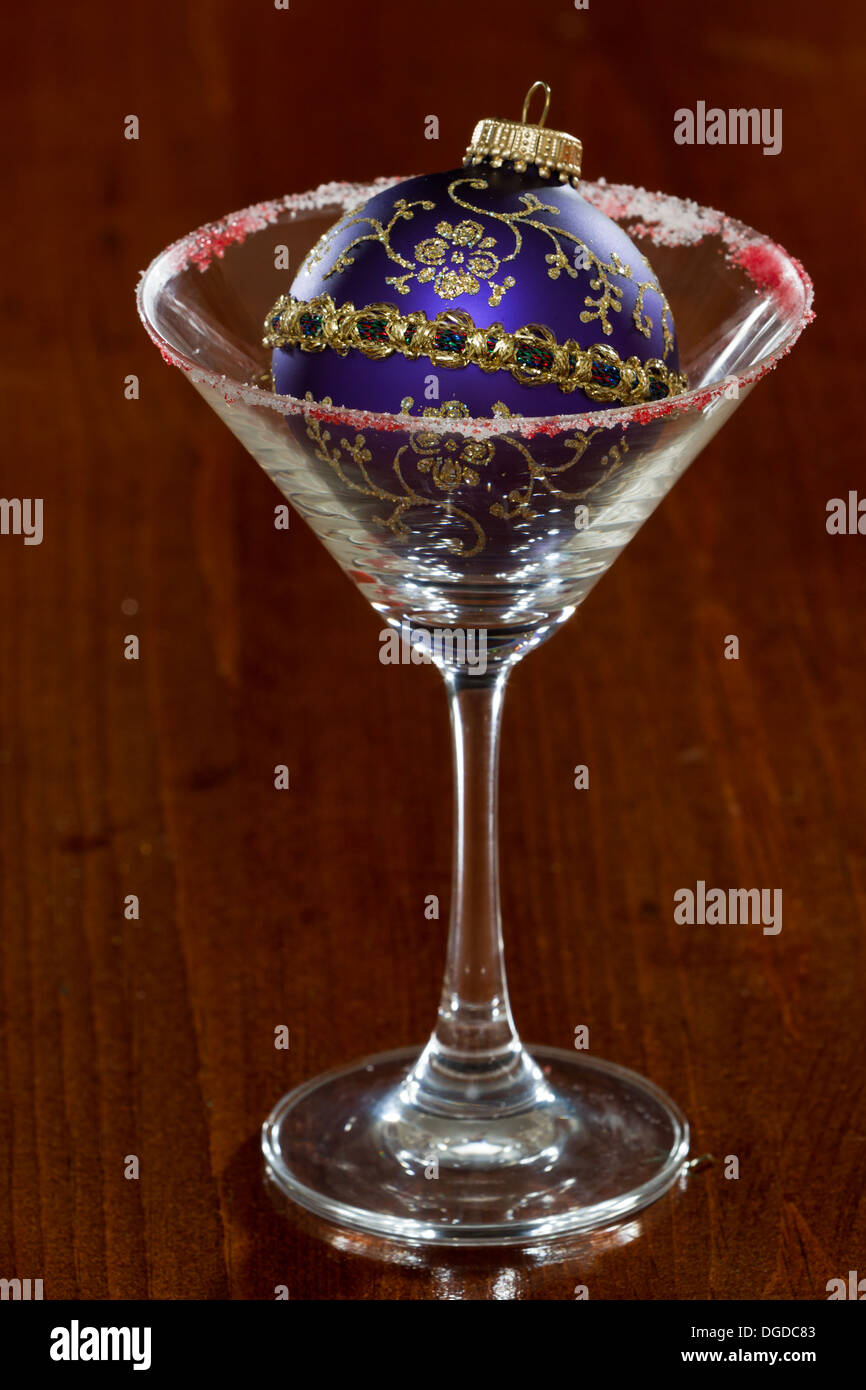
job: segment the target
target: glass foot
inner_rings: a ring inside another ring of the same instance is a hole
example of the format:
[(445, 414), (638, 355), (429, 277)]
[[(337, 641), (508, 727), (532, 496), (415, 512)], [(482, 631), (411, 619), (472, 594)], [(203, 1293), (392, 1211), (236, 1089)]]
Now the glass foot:
[(538, 1103), (515, 1113), (466, 1118), (426, 1112), (413, 1103), (407, 1079), (419, 1057), (412, 1047), (381, 1054), (310, 1080), (281, 1098), (262, 1128), (262, 1146), (270, 1174), (282, 1190), (302, 1206), (335, 1223), (395, 1240), (456, 1245), (497, 1245), (547, 1239), (609, 1225), (652, 1203), (673, 1184), (689, 1151), (689, 1126), (677, 1106), (650, 1082), (620, 1066), (559, 1049), (529, 1047), (539, 1073)]

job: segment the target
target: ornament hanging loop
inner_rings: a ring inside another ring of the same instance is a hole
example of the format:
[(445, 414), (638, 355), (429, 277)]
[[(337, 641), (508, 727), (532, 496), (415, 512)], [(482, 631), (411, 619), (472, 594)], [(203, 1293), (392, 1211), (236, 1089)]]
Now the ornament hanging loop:
[(528, 110), (533, 94), (537, 89), (541, 89), (544, 93), (544, 105), (540, 121), (537, 123), (542, 128), (545, 124), (549, 109), (551, 97), (551, 89), (547, 83), (539, 80), (533, 83), (526, 95), (523, 106), (521, 118), (522, 123), (527, 124)]
[[(545, 126), (551, 98), (551, 89), (545, 81), (535, 81), (526, 93), (520, 121), (488, 117), (478, 121), (465, 152), (464, 165), (476, 165), (486, 162), (495, 170), (507, 163), (520, 175), (531, 166), (535, 165), (542, 180), (557, 175), (561, 184), (569, 181), (577, 188), (581, 172), (582, 146), (580, 141), (566, 132), (551, 130)], [(544, 104), (538, 124), (530, 124), (527, 118), (533, 97), (538, 88), (544, 93)]]

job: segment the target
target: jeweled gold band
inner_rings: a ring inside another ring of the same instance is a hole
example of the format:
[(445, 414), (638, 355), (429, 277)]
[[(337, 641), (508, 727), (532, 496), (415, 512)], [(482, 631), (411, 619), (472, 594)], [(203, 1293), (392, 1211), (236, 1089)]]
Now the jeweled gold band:
[(635, 356), (623, 361), (613, 349), (600, 343), (584, 349), (572, 338), (560, 344), (549, 328), (530, 324), (512, 333), (499, 324), (477, 329), (467, 312), (456, 310), (444, 311), (431, 320), (421, 311), (402, 314), (394, 305), (379, 303), (356, 309), (350, 301), (338, 307), (328, 294), (304, 302), (283, 294), (267, 315), (263, 344), (268, 347), (296, 347), (309, 353), (330, 349), (342, 355), (355, 348), (371, 359), (384, 359), (396, 352), (410, 359), (425, 357), (436, 367), (457, 368), (473, 364), (488, 372), (506, 370), (522, 385), (556, 384), (564, 394), (580, 389), (593, 401), (632, 404), (660, 399), (687, 390), (686, 376), (672, 371), (658, 358), (643, 362)]

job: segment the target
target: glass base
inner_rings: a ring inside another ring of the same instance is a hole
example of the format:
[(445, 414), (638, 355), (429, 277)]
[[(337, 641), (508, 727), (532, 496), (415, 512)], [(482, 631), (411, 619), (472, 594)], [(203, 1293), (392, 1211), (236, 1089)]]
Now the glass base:
[(377, 1055), (310, 1080), (282, 1098), (263, 1125), (262, 1146), (270, 1174), (282, 1191), (308, 1210), (337, 1224), (399, 1241), (462, 1245), (503, 1245), (550, 1239), (609, 1225), (651, 1204), (675, 1182), (689, 1150), (689, 1126), (677, 1106), (650, 1082), (622, 1067), (561, 1049), (530, 1047), (540, 1074), (542, 1100), (523, 1111), (480, 1118), (430, 1113), (413, 1104), (406, 1080), (418, 1059), (418, 1049), (406, 1048)]

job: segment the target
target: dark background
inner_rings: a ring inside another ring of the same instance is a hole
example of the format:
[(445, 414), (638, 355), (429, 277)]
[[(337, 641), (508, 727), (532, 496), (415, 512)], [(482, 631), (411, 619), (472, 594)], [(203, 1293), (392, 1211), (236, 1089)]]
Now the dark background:
[[(861, 161), (866, 38), (857, 6), (734, 0), (710, 11), (692, 4), (447, 3), (425, 6), (293, 0), (287, 13), (267, 3), (54, 3), (5, 14), (2, 130), (3, 497), (44, 497), (44, 544), (0, 536), (0, 1002), (0, 1277), (43, 1277), (46, 1298), (272, 1298), (277, 1283), (305, 1298), (568, 1298), (584, 1282), (592, 1299), (826, 1298), (826, 1280), (865, 1266), (866, 1113), (863, 608), (865, 538), (826, 535), (825, 503), (862, 483), (863, 187)], [(553, 86), (550, 123), (584, 138), (586, 175), (659, 187), (722, 208), (784, 243), (816, 279), (818, 319), (779, 371), (762, 383), (640, 534), (576, 619), (515, 674), (505, 715), (502, 836), (505, 925), (515, 1014), (525, 1038), (569, 1047), (577, 1023), (590, 1024), (592, 1052), (647, 1073), (680, 1102), (710, 1163), (628, 1227), (542, 1252), (404, 1252), (276, 1212), (262, 1186), (257, 1127), (277, 1096), (300, 1080), (358, 1055), (425, 1038), (437, 1003), (446, 927), (423, 920), (424, 895), (449, 896), (451, 786), (445, 699), (434, 671), (379, 664), (378, 619), (301, 524), (275, 532), (273, 486), (141, 332), (132, 301), (137, 274), (166, 242), (236, 207), (322, 182), (453, 166), (480, 115), (514, 115), (535, 77)], [(784, 930), (674, 926), (672, 892), (701, 878), (709, 885), (782, 887)], [(783, 151), (675, 146), (673, 112), (697, 104), (783, 108)], [(292, 792), (273, 791), (273, 766), (291, 766)], [(575, 763), (590, 765), (591, 791), (572, 790)], [(125, 633), (140, 635), (141, 661), (123, 660)], [(140, 894), (141, 921), (123, 920), (125, 894)], [(740, 661), (722, 659), (725, 634), (740, 635)], [(438, 145), (422, 138), (426, 114), (440, 117)], [(273, 1049), (276, 1024), (291, 1028), (290, 1052)], [(122, 138), (125, 115), (140, 116), (139, 142)], [(141, 400), (124, 400), (126, 374), (140, 376)], [(122, 1176), (127, 1154), (140, 1157), (139, 1181)], [(740, 1157), (740, 1179), (724, 1179), (725, 1155)]]

